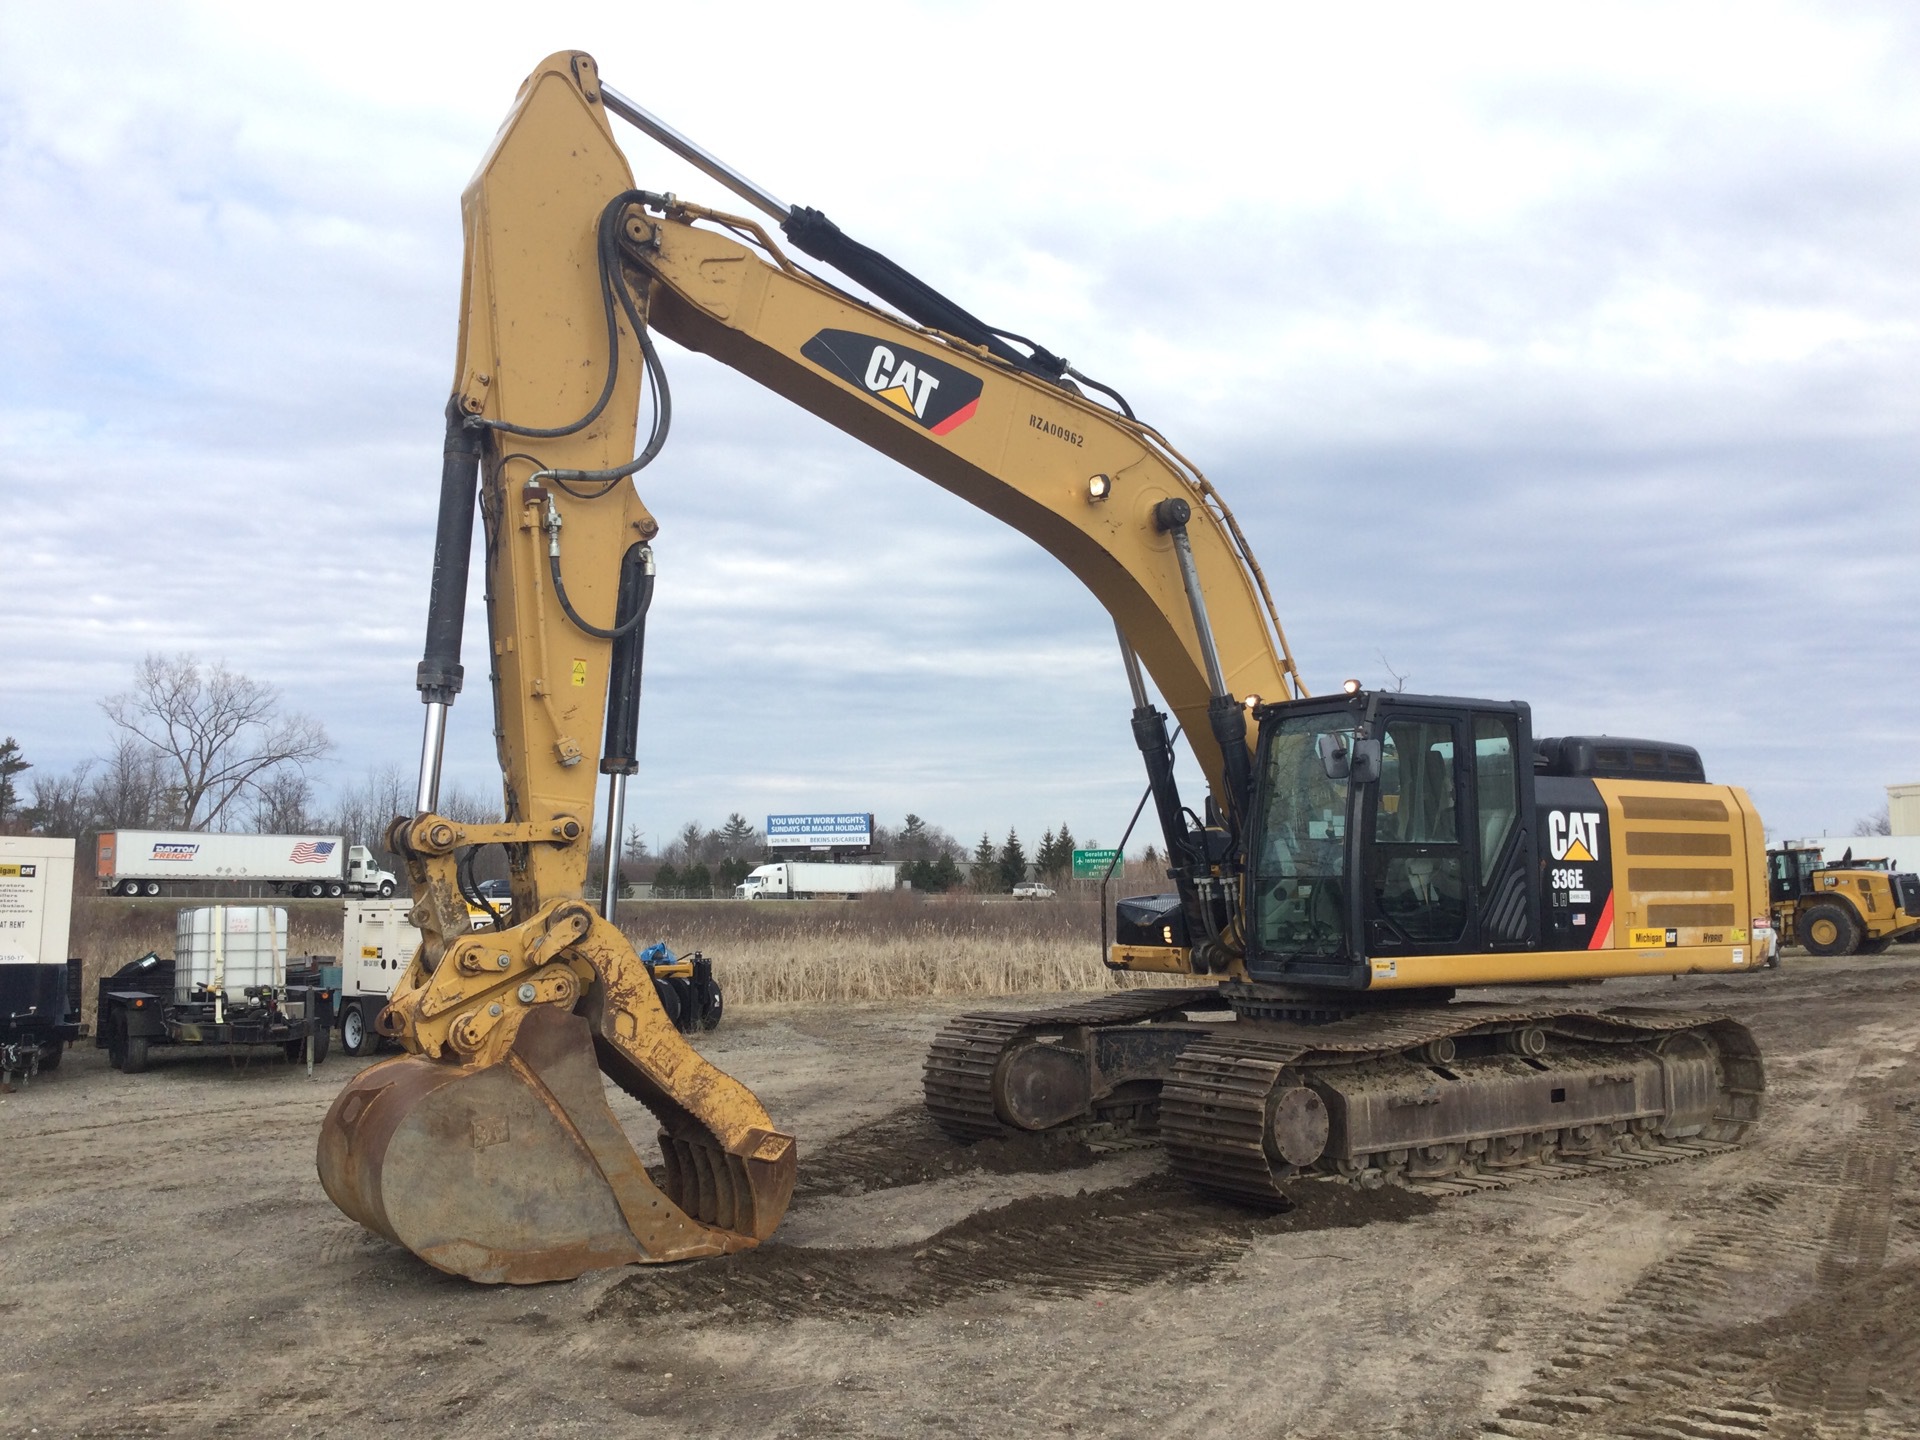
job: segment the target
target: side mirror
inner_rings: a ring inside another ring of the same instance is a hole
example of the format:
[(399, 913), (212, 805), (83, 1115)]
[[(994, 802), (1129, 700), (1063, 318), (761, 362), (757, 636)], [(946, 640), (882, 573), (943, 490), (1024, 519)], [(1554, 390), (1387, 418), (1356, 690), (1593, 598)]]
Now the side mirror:
[(1321, 762), (1324, 774), (1329, 781), (1344, 781), (1349, 777), (1352, 755), (1347, 735), (1339, 732), (1328, 732), (1316, 736), (1316, 751)]
[(1364, 784), (1376, 782), (1381, 778), (1383, 766), (1383, 745), (1379, 737), (1354, 741), (1349, 765), (1349, 779), (1351, 784)]

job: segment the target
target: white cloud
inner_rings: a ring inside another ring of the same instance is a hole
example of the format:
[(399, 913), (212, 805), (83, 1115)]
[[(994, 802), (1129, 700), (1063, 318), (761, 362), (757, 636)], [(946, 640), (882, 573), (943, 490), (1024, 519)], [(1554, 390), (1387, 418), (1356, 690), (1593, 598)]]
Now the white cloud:
[[(1311, 682), (1382, 678), (1381, 654), (1416, 687), (1533, 699), (1543, 731), (1630, 730), (1692, 741), (1787, 834), (1839, 827), (1879, 805), (1881, 784), (1920, 777), (1920, 520), (1912, 503), (1920, 300), (1911, 253), (1920, 142), (1913, 23), (1902, 6), (1610, 6), (1606, 10), (948, 5), (738, 7), (658, 13), (601, 5), (339, 5), (311, 11), (231, 5), (11, 7), (0, 19), (0, 488), (7, 514), (5, 729), (50, 767), (101, 748), (96, 699), (148, 648), (194, 648), (279, 684), (341, 740), (342, 773), (412, 756), (419, 709), (412, 695), (459, 276), (458, 194), (528, 68), (565, 43), (594, 49), (608, 79), (792, 201), (813, 204), (991, 320), (1035, 336), (1120, 390), (1221, 485), (1261, 555)], [(1058, 823), (1111, 839), (1139, 791), (1123, 687), (1100, 608), (1032, 544), (702, 358), (669, 349), (677, 432), (642, 489), (664, 526), (636, 807), (651, 827), (808, 804), (920, 811), (961, 834)], [(457, 707), (456, 777), (481, 785), (493, 761), (479, 685)], [(711, 183), (630, 136), (641, 183), (731, 204)]]

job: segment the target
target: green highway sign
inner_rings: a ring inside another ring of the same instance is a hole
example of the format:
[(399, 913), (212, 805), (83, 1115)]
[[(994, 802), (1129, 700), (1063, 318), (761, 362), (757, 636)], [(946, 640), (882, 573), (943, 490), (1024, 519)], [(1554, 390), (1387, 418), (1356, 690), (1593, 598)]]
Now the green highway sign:
[(1099, 878), (1105, 875), (1119, 853), (1116, 849), (1075, 849), (1072, 853), (1072, 872), (1075, 878)]

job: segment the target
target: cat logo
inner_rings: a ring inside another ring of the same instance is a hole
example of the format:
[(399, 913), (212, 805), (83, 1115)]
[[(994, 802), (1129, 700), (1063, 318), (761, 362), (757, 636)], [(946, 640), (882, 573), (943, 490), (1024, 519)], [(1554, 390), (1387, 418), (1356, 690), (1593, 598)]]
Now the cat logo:
[(801, 347), (801, 354), (827, 372), (867, 393), (935, 435), (946, 436), (975, 415), (983, 386), (981, 379), (933, 355), (852, 331), (828, 329), (817, 333)]
[(1552, 811), (1548, 817), (1548, 836), (1550, 853), (1555, 861), (1595, 863), (1599, 842), (1598, 834), (1601, 815), (1597, 812), (1572, 812)]

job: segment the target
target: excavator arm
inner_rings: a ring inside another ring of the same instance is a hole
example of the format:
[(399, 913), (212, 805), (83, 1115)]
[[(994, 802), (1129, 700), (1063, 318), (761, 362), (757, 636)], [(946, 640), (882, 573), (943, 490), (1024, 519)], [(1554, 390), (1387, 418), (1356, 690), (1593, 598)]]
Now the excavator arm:
[[(610, 109), (717, 165), (601, 82), (590, 56), (561, 51), (532, 73), (463, 198), (466, 260), (425, 655), (417, 679), (428, 716), (415, 814), (395, 821), (388, 838), (409, 867), (423, 943), (381, 1020), (407, 1053), (367, 1068), (340, 1093), (322, 1129), (318, 1169), (342, 1210), (444, 1269), (483, 1280), (544, 1281), (607, 1265), (715, 1255), (758, 1243), (776, 1226), (793, 1188), (797, 1152), (749, 1091), (696, 1055), (663, 1013), (648, 973), (612, 917), (625, 779), (631, 773), (657, 524), (631, 482), (667, 438), (671, 392), (652, 334), (715, 357), (1031, 537), (1077, 576), (1114, 617), (1135, 697), (1134, 723), (1183, 896), (1214, 947), (1194, 968), (1231, 969), (1237, 906), (1228, 877), (1249, 789), (1252, 704), (1303, 695), (1265, 581), (1227, 508), (1203, 477), (1151, 428), (1088, 397), (1065, 361), (988, 328), (809, 211), (789, 210), (721, 166), (722, 178), (779, 218), (792, 244), (833, 263), (916, 319), (868, 303), (801, 268), (759, 224), (637, 188), (612, 132)], [(461, 824), (436, 813), (446, 711), (463, 686), (462, 630), (475, 511), (483, 524), (489, 668), (506, 810), (500, 824)], [(514, 922), (471, 932), (461, 860), (494, 843), (509, 855)], [(1208, 823), (1191, 822), (1174, 789), (1167, 720), (1149, 701), (1139, 667), (1153, 678), (1204, 770), (1214, 801)], [(661, 1123), (662, 1171), (648, 1174), (607, 1106), (602, 1072), (647, 1106)], [(608, 869), (599, 911), (583, 902), (600, 772), (609, 774)]]

